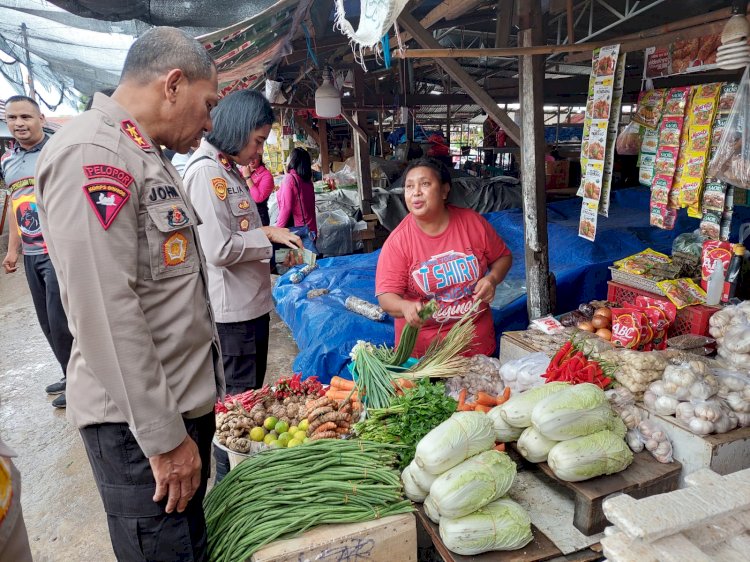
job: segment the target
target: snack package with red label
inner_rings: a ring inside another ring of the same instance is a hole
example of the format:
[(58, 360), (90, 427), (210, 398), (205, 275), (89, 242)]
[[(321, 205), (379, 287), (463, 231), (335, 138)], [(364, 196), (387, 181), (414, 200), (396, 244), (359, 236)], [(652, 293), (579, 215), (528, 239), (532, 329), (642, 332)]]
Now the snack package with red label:
[(703, 242), (702, 257), (701, 280), (701, 289), (707, 290), (707, 281), (714, 268), (715, 260), (723, 261), (725, 273), (728, 269), (732, 254), (732, 245), (728, 242), (716, 240), (707, 240)]
[(647, 307), (656, 308), (662, 311), (666, 320), (666, 325), (659, 325), (659, 329), (666, 329), (676, 320), (677, 310), (674, 304), (665, 299), (661, 299), (639, 295), (636, 298), (636, 305), (643, 307)]
[(636, 349), (640, 341), (642, 328), (641, 323), (642, 315), (632, 309), (624, 308), (612, 308), (612, 335), (611, 344), (629, 349)]
[(653, 310), (628, 303), (624, 303), (623, 308), (629, 309), (640, 316), (641, 329), (640, 338), (637, 349), (639, 351), (648, 351), (652, 350), (652, 341), (657, 331), (656, 327), (659, 321), (661, 314), (659, 311)]
[(706, 298), (706, 292), (690, 278), (679, 278), (681, 279), (667, 280), (657, 282), (657, 286), (661, 289), (670, 301), (674, 303), (678, 310), (692, 305), (701, 304), (705, 304)]

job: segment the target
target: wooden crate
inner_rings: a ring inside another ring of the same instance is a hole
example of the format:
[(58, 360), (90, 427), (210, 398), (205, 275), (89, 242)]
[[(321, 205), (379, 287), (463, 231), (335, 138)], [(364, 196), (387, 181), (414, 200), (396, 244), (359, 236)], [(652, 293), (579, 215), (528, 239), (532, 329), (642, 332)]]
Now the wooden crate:
[(362, 523), (337, 525), (324, 525), (313, 529), (295, 538), (274, 542), (255, 553), (250, 562), (288, 562), (313, 561), (330, 562), (347, 561), (388, 562), (417, 562), (416, 522), (414, 514), (408, 513)]
[(502, 365), (510, 361), (522, 358), (536, 351), (533, 347), (513, 335), (515, 332), (506, 332), (501, 336), (500, 343), (499, 360)]
[(573, 524), (583, 535), (593, 535), (602, 531), (608, 525), (602, 509), (602, 502), (612, 494), (623, 493), (636, 498), (640, 498), (677, 489), (682, 465), (678, 462), (667, 464), (658, 463), (648, 452), (644, 451), (634, 455), (633, 463), (626, 470), (607, 476), (603, 476), (580, 482), (567, 482), (557, 478), (547, 463), (538, 463), (538, 467), (544, 474), (573, 493), (575, 506)]
[(682, 464), (682, 471), (680, 477), (680, 486), (684, 487), (687, 476), (701, 469), (707, 468), (721, 475), (725, 475), (744, 469), (750, 468), (750, 427), (736, 429), (723, 434), (703, 436), (697, 435), (691, 432), (682, 424), (672, 416), (660, 416), (642, 407), (645, 416), (653, 419), (661, 424), (672, 442), (674, 458)]
[[(421, 528), (425, 531), (436, 550), (445, 562), (535, 562), (560, 557), (563, 553), (538, 529), (532, 525), (533, 540), (526, 546), (514, 551), (494, 551), (472, 556), (462, 556), (449, 551), (441, 539), (439, 533), (439, 526), (433, 523), (424, 513), (422, 505), (418, 503), (417, 521)], [(601, 557), (599, 553), (589, 549), (585, 549), (581, 556), (574, 559), (582, 562), (596, 560)]]

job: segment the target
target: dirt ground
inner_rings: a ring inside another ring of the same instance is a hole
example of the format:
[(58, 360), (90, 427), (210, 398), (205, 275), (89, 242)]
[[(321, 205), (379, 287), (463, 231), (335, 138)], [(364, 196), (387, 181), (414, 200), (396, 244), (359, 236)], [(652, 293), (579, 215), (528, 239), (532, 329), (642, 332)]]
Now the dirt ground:
[[(115, 560), (109, 539), (104, 511), (78, 431), (66, 419), (64, 410), (56, 410), (49, 403), (53, 400), (44, 393), (44, 386), (61, 378), (60, 369), (38, 325), (23, 271), (21, 267), (14, 275), (0, 274), (0, 435), (19, 455), (15, 462), (22, 475), (22, 506), (35, 562), (75, 561), (80, 562), (110, 562)], [(267, 381), (290, 374), (297, 348), (287, 327), (276, 314), (272, 313)], [(0, 239), (0, 259), (6, 255), (7, 234)]]

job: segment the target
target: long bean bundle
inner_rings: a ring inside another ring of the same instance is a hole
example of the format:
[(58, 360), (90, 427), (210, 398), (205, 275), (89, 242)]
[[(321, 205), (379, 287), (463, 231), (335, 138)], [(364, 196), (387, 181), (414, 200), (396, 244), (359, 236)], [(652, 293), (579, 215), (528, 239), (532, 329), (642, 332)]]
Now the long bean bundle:
[(320, 440), (290, 449), (269, 449), (245, 460), (229, 473), (207, 496), (204, 502), (208, 532), (209, 557), (214, 562), (246, 561), (261, 547), (283, 536), (294, 536), (320, 524), (361, 522), (412, 511), (411, 503), (403, 498), (399, 474), (392, 467), (397, 461), (398, 446), (351, 440)]

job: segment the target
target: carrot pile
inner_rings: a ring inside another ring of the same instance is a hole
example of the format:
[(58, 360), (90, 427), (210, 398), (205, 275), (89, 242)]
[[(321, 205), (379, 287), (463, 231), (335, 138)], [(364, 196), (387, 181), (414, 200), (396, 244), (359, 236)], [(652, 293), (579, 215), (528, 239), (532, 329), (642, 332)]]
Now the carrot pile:
[[(356, 387), (355, 382), (335, 375), (331, 380), (329, 389), (325, 392), (325, 396), (335, 401), (352, 400), (359, 409), (361, 409), (361, 396)], [(403, 378), (393, 379), (391, 384), (395, 390), (397, 395), (403, 395), (404, 390), (414, 388), (416, 383), (409, 379)]]
[(488, 412), (493, 408), (504, 403), (510, 398), (511, 392), (510, 387), (506, 387), (501, 395), (496, 396), (483, 392), (478, 392), (474, 402), (466, 402), (468, 390), (465, 388), (460, 391), (459, 396), (457, 411), (477, 411)]

